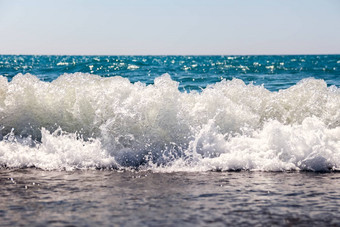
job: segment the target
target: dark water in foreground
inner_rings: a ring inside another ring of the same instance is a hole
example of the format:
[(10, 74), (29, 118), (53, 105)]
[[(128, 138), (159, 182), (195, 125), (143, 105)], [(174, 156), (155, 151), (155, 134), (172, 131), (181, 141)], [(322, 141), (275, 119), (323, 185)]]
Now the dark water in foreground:
[(115, 226), (119, 225), (128, 226), (223, 226), (227, 225), (238, 226), (271, 226), (275, 225), (286, 226), (340, 226), (340, 175), (336, 173), (289, 172), (219, 172), (181, 173), (126, 172), (108, 171), (44, 171), (32, 169), (0, 170), (0, 218), (2, 226), (17, 226), (21, 225), (30, 226), (102, 226)]

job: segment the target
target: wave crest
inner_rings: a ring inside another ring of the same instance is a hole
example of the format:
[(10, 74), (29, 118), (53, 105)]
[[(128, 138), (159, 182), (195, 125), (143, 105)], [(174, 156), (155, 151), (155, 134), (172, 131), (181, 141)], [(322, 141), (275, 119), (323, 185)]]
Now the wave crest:
[(147, 86), (139, 82), (133, 84), (127, 79), (120, 77), (104, 78), (90, 74), (76, 73), (63, 75), (51, 82), (44, 82), (29, 74), (18, 74), (10, 83), (4, 77), (0, 77), (0, 123), (1, 127), (0, 162), (2, 166), (19, 168), (32, 166), (45, 169), (106, 168), (135, 168), (159, 171), (237, 170), (241, 169), (273, 171), (292, 170), (305, 170), (322, 171), (340, 168), (340, 91), (334, 86), (329, 88), (323, 80), (306, 79), (287, 89), (272, 93), (261, 86), (247, 85), (241, 80), (222, 81), (211, 85), (199, 92), (179, 92), (178, 82), (172, 80), (168, 74), (155, 79), (154, 84)]

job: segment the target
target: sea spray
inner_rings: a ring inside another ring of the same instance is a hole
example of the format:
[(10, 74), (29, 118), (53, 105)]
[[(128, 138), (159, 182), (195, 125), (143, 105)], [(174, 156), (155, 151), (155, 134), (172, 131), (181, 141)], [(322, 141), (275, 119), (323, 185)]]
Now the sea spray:
[(303, 80), (290, 88), (273, 92), (251, 83), (247, 85), (240, 79), (225, 80), (208, 86), (201, 91), (179, 91), (179, 82), (173, 81), (168, 74), (156, 78), (153, 84), (131, 83), (128, 79), (120, 77), (104, 78), (89, 74), (76, 73), (63, 75), (51, 82), (45, 82), (30, 74), (18, 74), (9, 83), (5, 77), (0, 77), (0, 124), (1, 128), (0, 157), (0, 166), (13, 168), (34, 167), (45, 169), (79, 169), (96, 168), (149, 169), (155, 171), (262, 170), (267, 171), (302, 170), (321, 171), (338, 170), (340, 165), (340, 90), (334, 86), (328, 87), (325, 81), (311, 78)]

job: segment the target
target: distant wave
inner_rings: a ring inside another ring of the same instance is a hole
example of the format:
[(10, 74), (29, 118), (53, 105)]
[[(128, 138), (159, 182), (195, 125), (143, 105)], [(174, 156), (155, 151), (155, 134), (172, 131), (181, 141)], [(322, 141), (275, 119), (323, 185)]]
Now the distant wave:
[(47, 170), (60, 169), (67, 170), (97, 168), (131, 169), (162, 171), (257, 170), (266, 171), (303, 170), (319, 171), (340, 170), (340, 89), (334, 86), (328, 87), (325, 81), (311, 78), (303, 80), (290, 88), (276, 92), (270, 92), (262, 86), (247, 85), (240, 79), (226, 80), (211, 85), (199, 92), (181, 92), (178, 88), (179, 84), (167, 74), (155, 79), (154, 84), (132, 83), (127, 79), (120, 77), (103, 78), (98, 76), (80, 73), (62, 75), (52, 82), (44, 82), (29, 74), (15, 76), (10, 83), (5, 77), (0, 77), (0, 165), (5, 168), (19, 168), (34, 167)]

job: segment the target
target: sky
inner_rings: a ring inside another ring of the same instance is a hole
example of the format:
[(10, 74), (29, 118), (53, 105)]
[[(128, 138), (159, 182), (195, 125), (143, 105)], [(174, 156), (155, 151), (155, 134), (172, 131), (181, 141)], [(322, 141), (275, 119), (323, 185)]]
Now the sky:
[(68, 55), (228, 55), (297, 54), (340, 54), (340, 0), (28, 0), (0, 0), (0, 54), (45, 54)]

